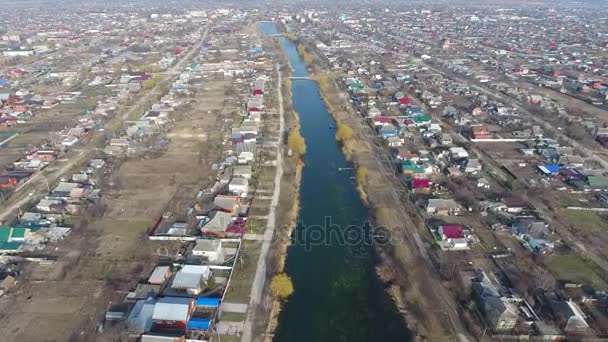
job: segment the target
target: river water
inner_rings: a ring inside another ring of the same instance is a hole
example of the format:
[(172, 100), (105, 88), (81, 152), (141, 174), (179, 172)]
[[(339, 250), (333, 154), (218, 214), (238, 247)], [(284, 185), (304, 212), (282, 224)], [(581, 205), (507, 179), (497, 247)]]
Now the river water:
[[(276, 342), (367, 341), (409, 341), (410, 337), (403, 321), (375, 273), (374, 266), (374, 255), (366, 225), (370, 213), (362, 204), (352, 178), (352, 170), (338, 170), (352, 166), (345, 158), (335, 140), (335, 130), (328, 128), (335, 124), (322, 99), (316, 82), (307, 80), (292, 80), (293, 106), (300, 116), (301, 132), (307, 144), (300, 197), (301, 211), (293, 242), (289, 248), (286, 263), (287, 272), (293, 281), (295, 290), (280, 314), (278, 327), (275, 336)], [(293, 76), (300, 77), (308, 76), (307, 67), (298, 54), (296, 45), (285, 38), (280, 38), (282, 47), (294, 69)], [(274, 23), (259, 23), (259, 29), (266, 34), (278, 33)]]

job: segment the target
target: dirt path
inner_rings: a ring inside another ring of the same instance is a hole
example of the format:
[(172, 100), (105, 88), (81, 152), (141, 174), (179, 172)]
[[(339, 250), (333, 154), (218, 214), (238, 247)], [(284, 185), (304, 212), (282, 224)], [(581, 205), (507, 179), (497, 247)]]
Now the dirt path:
[(285, 127), (284, 118), (284, 112), (282, 90), (282, 75), (277, 64), (275, 64), (275, 69), (278, 75), (277, 83), (277, 93), (279, 112), (279, 125), (278, 148), (276, 160), (277, 167), (274, 182), (274, 190), (272, 195), (272, 199), (262, 246), (254, 279), (251, 290), (251, 294), (249, 308), (243, 329), (242, 342), (250, 342), (252, 338), (253, 324), (255, 320), (255, 309), (260, 303), (262, 299), (262, 295), (266, 280), (266, 261), (275, 228), (276, 210), (278, 204), (281, 186), (281, 180), (283, 175), (282, 148), (281, 140), (284, 134)]

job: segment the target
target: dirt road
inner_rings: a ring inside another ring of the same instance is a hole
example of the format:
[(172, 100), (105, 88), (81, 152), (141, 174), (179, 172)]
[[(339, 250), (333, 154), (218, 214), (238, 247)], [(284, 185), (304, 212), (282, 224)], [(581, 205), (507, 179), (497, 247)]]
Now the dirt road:
[(266, 229), (255, 275), (251, 290), (249, 309), (243, 328), (242, 342), (250, 342), (252, 338), (253, 325), (255, 318), (256, 307), (260, 304), (266, 281), (266, 262), (270, 246), (275, 229), (276, 215), (276, 209), (278, 204), (283, 173), (282, 162), (282, 145), (281, 140), (284, 134), (285, 127), (284, 118), (284, 112), (282, 90), (282, 74), (279, 69), (278, 65), (275, 64), (275, 69), (278, 75), (277, 82), (277, 95), (279, 111), (279, 127), (278, 148), (276, 160), (277, 167), (274, 182), (274, 187)]

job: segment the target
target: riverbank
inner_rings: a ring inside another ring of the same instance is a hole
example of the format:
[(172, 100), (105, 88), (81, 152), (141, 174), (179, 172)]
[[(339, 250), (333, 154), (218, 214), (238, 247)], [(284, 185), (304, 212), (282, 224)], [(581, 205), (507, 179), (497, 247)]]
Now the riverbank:
[(308, 56), (313, 55), (311, 68), (316, 76), (323, 79), (319, 92), (329, 111), (336, 121), (349, 127), (353, 132), (347, 139), (343, 139), (342, 146), (345, 155), (349, 156), (355, 168), (367, 170), (364, 182), (357, 182), (360, 195), (372, 212), (374, 225), (388, 228), (391, 236), (400, 242), (373, 246), (377, 255), (376, 273), (384, 284), (394, 303), (400, 311), (409, 330), (419, 339), (449, 338), (454, 336), (453, 326), (446, 316), (432, 313), (446, 310), (445, 305), (433, 289), (436, 286), (442, 286), (439, 281), (430, 276), (427, 267), (433, 267), (427, 255), (415, 252), (420, 249), (421, 240), (416, 240), (417, 233), (411, 235), (408, 230), (416, 231), (423, 224), (416, 211), (407, 207), (405, 212), (399, 202), (403, 199), (395, 193), (392, 183), (396, 180), (391, 176), (394, 171), (389, 165), (387, 170), (386, 161), (378, 159), (380, 154), (375, 152), (377, 148), (382, 148), (381, 142), (375, 141), (370, 128), (361, 123), (361, 119), (356, 112), (349, 110), (349, 104), (339, 86), (340, 78), (325, 67), (322, 61), (312, 48), (308, 48)]
[[(353, 340), (374, 341), (409, 341), (408, 331), (375, 273), (374, 253), (366, 235), (370, 233), (368, 224), (369, 213), (360, 200), (357, 188), (353, 181), (352, 163), (346, 159), (341, 147), (336, 141), (335, 131), (331, 127), (336, 125), (319, 94), (319, 84), (309, 80), (307, 67), (298, 54), (296, 45), (285, 39), (281, 39), (282, 47), (290, 61), (294, 76), (299, 78), (292, 82), (294, 111), (299, 112), (301, 132), (306, 141), (305, 167), (302, 172), (302, 184), (300, 188), (300, 208), (296, 227), (285, 265), (286, 272), (292, 279), (295, 291), (281, 309), (273, 340), (280, 342)], [(364, 240), (349, 241), (335, 240), (331, 237), (344, 238), (354, 227)]]
[[(285, 272), (285, 263), (287, 256), (287, 250), (291, 241), (291, 237), (296, 225), (300, 208), (299, 195), (302, 175), (303, 163), (299, 155), (294, 154), (283, 160), (283, 173), (277, 218), (277, 229), (273, 238), (273, 249), (268, 257), (267, 283), (271, 282), (273, 276)], [(286, 82), (283, 82), (283, 102), (286, 128), (288, 132), (300, 129), (299, 114), (292, 109), (292, 84), (289, 78), (291, 74), (291, 67), (285, 66), (281, 71)], [(266, 291), (265, 302), (270, 303), (265, 314), (267, 324), (264, 330), (263, 341), (271, 341), (278, 323), (278, 319), (283, 303), (271, 295), (270, 291)], [(285, 144), (285, 137), (281, 143)]]

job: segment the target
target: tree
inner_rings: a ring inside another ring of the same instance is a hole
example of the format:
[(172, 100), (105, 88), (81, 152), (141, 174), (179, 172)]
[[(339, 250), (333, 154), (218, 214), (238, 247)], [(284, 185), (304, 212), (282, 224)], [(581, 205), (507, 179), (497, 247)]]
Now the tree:
[(336, 140), (337, 140), (343, 143), (348, 140), (352, 138), (353, 134), (353, 131), (351, 127), (338, 121), (337, 123)]
[(153, 79), (149, 79), (142, 82), (142, 86), (145, 90), (149, 90), (153, 88), (155, 86), (156, 82)]
[(286, 273), (281, 273), (276, 275), (272, 278), (271, 285), (271, 292), (277, 299), (281, 300), (285, 300), (289, 298), (293, 294), (294, 290), (292, 280)]
[(112, 71), (114, 74), (118, 74), (122, 72), (122, 66), (119, 64), (114, 64), (112, 67)]
[(300, 156), (303, 156), (306, 152), (306, 145), (304, 139), (301, 134), (299, 130), (300, 129), (293, 129), (289, 135), (288, 140), (288, 146), (292, 151), (296, 153)]
[(358, 186), (362, 186), (365, 184), (368, 172), (367, 168), (363, 167), (359, 167), (357, 170), (357, 172), (356, 177)]
[(319, 87), (321, 90), (322, 91), (326, 91), (328, 84), (328, 80), (326, 75), (322, 74), (320, 76), (319, 74), (318, 81)]

